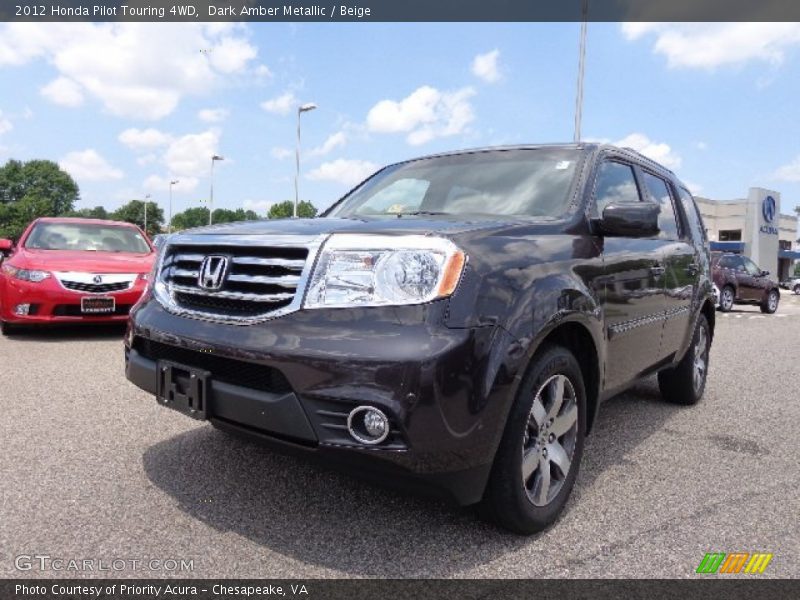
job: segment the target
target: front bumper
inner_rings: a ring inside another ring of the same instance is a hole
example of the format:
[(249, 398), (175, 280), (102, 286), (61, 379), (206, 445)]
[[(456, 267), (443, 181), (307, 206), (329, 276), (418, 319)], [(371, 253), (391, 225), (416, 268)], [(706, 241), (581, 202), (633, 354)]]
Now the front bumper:
[[(86, 322), (125, 322), (131, 309), (141, 297), (145, 287), (145, 282), (137, 279), (130, 289), (104, 294), (93, 294), (65, 289), (52, 277), (37, 283), (23, 281), (3, 275), (0, 284), (0, 321), (16, 324), (36, 324)], [(81, 298), (88, 296), (115, 297), (115, 312), (106, 314), (81, 314)], [(20, 304), (31, 304), (31, 314), (23, 315), (16, 314), (13, 309)]]
[[(261, 324), (242, 327), (194, 320), (169, 314), (154, 301), (148, 301), (134, 311), (126, 338), (126, 376), (137, 386), (155, 395), (159, 360), (166, 360), (211, 372), (207, 410), (209, 420), (217, 427), (234, 430), (293, 450), (329, 459), (362, 475), (441, 492), (462, 504), (472, 504), (481, 498), (505, 422), (513, 381), (501, 365), (512, 342), (501, 328), (452, 329), (427, 324), (441, 321), (445, 303), (408, 307), (300, 311)], [(378, 446), (366, 446), (351, 438), (346, 425), (348, 412), (361, 405), (375, 406), (390, 417), (392, 434)]]

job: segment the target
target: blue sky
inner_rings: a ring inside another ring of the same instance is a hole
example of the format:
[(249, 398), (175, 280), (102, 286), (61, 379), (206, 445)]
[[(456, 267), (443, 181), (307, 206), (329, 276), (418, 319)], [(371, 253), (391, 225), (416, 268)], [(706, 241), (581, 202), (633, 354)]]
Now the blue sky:
[[(579, 24), (46, 24), (0, 24), (0, 160), (52, 158), (73, 174), (82, 189), (79, 207), (103, 205), (110, 209), (148, 193), (166, 209), (169, 178), (175, 178), (174, 211), (197, 205), (208, 196), (210, 155), (217, 152), (227, 158), (215, 167), (215, 207), (252, 208), (263, 213), (272, 202), (293, 198), (295, 111), (298, 103), (315, 102), (320, 108), (303, 116), (303, 153), (301, 195), (322, 209), (379, 166), (409, 157), (457, 148), (527, 142), (568, 141), (572, 139)], [(583, 138), (628, 144), (672, 167), (699, 195), (723, 199), (745, 197), (749, 186), (757, 185), (781, 191), (784, 214), (800, 203), (800, 29), (797, 24), (589, 24)]]

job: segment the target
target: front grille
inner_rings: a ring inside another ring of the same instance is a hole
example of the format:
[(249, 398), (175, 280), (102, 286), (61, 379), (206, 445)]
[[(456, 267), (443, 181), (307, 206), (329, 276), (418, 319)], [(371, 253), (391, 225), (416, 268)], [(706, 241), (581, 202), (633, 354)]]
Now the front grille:
[(113, 313), (82, 313), (80, 305), (66, 304), (61, 304), (54, 307), (52, 313), (53, 316), (73, 317), (81, 317), (89, 319), (94, 318), (101, 318), (111, 316), (124, 316), (129, 314), (132, 305), (128, 304), (117, 304)]
[(211, 372), (213, 379), (234, 385), (272, 393), (287, 393), (292, 391), (290, 384), (283, 374), (276, 368), (220, 356), (207, 352), (202, 352), (158, 342), (137, 336), (133, 343), (133, 348), (142, 356), (152, 361), (165, 360)]
[[(265, 316), (291, 304), (295, 297), (308, 254), (308, 249), (303, 247), (273, 247), (186, 245), (176, 245), (168, 248), (160, 276), (178, 307), (215, 316), (241, 318)], [(200, 272), (205, 256), (222, 256), (227, 258), (228, 264), (222, 284), (218, 289), (207, 289), (200, 286)]]
[(66, 288), (71, 290), (90, 293), (106, 293), (125, 290), (131, 286), (132, 281), (125, 281), (113, 283), (98, 284), (90, 283), (84, 283), (76, 281), (61, 280), (61, 284)]

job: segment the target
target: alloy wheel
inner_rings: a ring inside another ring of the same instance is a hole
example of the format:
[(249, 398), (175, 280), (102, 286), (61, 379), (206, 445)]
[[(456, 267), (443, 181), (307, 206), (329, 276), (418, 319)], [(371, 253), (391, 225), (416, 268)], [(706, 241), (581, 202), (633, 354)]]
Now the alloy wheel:
[(576, 392), (570, 379), (562, 374), (556, 374), (546, 380), (539, 388), (536, 393), (525, 430), (522, 448), (522, 482), (529, 500), (536, 506), (546, 506), (559, 494), (570, 471), (576, 444), (578, 425), (578, 408)]
[(720, 302), (722, 309), (726, 311), (731, 309), (733, 305), (734, 300), (733, 291), (728, 286), (722, 290)]
[(768, 305), (770, 312), (774, 312), (777, 310), (778, 302), (778, 295), (775, 291), (771, 291), (768, 297)]
[(694, 351), (693, 386), (698, 395), (704, 383), (707, 369), (708, 339), (705, 327), (700, 327), (698, 331), (698, 336)]

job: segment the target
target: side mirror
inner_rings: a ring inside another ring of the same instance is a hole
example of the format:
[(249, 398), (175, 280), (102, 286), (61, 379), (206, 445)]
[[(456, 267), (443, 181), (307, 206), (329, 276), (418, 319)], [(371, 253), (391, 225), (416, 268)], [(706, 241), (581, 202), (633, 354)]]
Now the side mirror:
[(612, 202), (604, 208), (599, 224), (601, 233), (608, 236), (629, 237), (648, 237), (659, 233), (658, 221), (660, 206), (653, 202), (622, 202), (616, 203)]
[(4, 256), (8, 256), (12, 252), (13, 248), (13, 244), (12, 240), (6, 239), (0, 239), (0, 255)]

